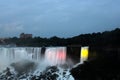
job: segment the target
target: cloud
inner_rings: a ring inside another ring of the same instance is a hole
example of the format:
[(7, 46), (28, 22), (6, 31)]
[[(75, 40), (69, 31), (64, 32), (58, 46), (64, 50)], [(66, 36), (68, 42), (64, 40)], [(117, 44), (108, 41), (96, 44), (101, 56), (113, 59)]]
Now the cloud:
[(0, 26), (1, 30), (3, 30), (5, 32), (11, 32), (9, 33), (14, 32), (15, 32), (23, 30), (23, 25), (16, 23), (11, 23), (9, 24), (1, 24)]
[[(9, 32), (11, 33), (7, 35), (16, 35), (15, 31), (16, 32), (18, 32), (22, 31), (32, 33), (35, 35), (48, 37), (51, 36), (55, 35), (63, 37), (68, 37), (77, 35), (83, 33), (96, 32), (101, 31), (114, 29), (115, 27), (119, 27), (120, 25), (119, 20), (120, 22), (120, 15), (119, 17), (120, 11), (120, 4), (119, 6), (120, 0), (76, 0), (32, 0), (0, 0), (0, 6), (1, 4), (0, 11), (0, 24), (2, 24), (2, 26), (0, 29), (3, 30), (0, 34), (6, 36), (2, 33)], [(10, 26), (12, 26), (10, 31), (9, 28)], [(19, 23), (12, 23), (14, 22), (21, 22)], [(65, 33), (66, 33), (66, 35), (62, 34)]]
[(0, 36), (3, 37), (10, 37), (16, 35), (17, 35), (23, 31), (24, 30), (24, 26), (22, 24), (18, 23), (10, 23), (6, 24), (0, 24)]

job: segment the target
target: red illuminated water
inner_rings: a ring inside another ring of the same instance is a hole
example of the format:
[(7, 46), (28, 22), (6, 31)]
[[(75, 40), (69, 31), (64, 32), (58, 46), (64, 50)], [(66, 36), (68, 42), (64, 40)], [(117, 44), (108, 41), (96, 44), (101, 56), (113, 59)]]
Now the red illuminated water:
[(57, 65), (64, 64), (66, 60), (66, 48), (64, 47), (54, 47), (56, 48), (50, 47), (52, 48), (47, 48), (45, 54), (45, 60), (51, 65)]

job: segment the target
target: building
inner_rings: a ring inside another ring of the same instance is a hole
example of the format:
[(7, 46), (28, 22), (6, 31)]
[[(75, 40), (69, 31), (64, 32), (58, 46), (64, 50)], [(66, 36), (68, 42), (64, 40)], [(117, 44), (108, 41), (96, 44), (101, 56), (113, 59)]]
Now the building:
[(28, 34), (22, 33), (20, 34), (20, 38), (24, 38), (24, 39), (28, 38), (32, 38), (32, 34)]

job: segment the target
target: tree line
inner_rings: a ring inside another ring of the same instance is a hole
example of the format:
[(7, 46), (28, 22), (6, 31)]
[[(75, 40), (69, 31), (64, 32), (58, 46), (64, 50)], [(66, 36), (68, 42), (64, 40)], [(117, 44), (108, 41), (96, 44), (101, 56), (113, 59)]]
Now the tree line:
[[(16, 44), (18, 46), (32, 46), (36, 47), (49, 46), (63, 46), (72, 45), (76, 45), (89, 46), (87, 45), (94, 47), (98, 47), (96, 46), (103, 47), (101, 46), (108, 47), (119, 47), (120, 45), (120, 29), (118, 28), (115, 29), (111, 31), (98, 32), (96, 33), (83, 34), (69, 38), (62, 38), (55, 36), (54, 36), (50, 38), (35, 37), (33, 38), (24, 38), (26, 39), (22, 38), (13, 37), (11, 38), (5, 39), (5, 44)], [(2, 43), (1, 41), (0, 43)]]

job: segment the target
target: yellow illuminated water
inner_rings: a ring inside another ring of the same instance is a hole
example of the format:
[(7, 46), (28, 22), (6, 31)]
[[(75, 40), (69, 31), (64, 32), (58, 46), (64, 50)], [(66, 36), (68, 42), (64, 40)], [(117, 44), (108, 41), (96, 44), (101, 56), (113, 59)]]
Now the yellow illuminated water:
[(82, 63), (88, 59), (89, 50), (88, 47), (81, 47), (81, 57), (80, 55), (81, 59), (81, 63)]

